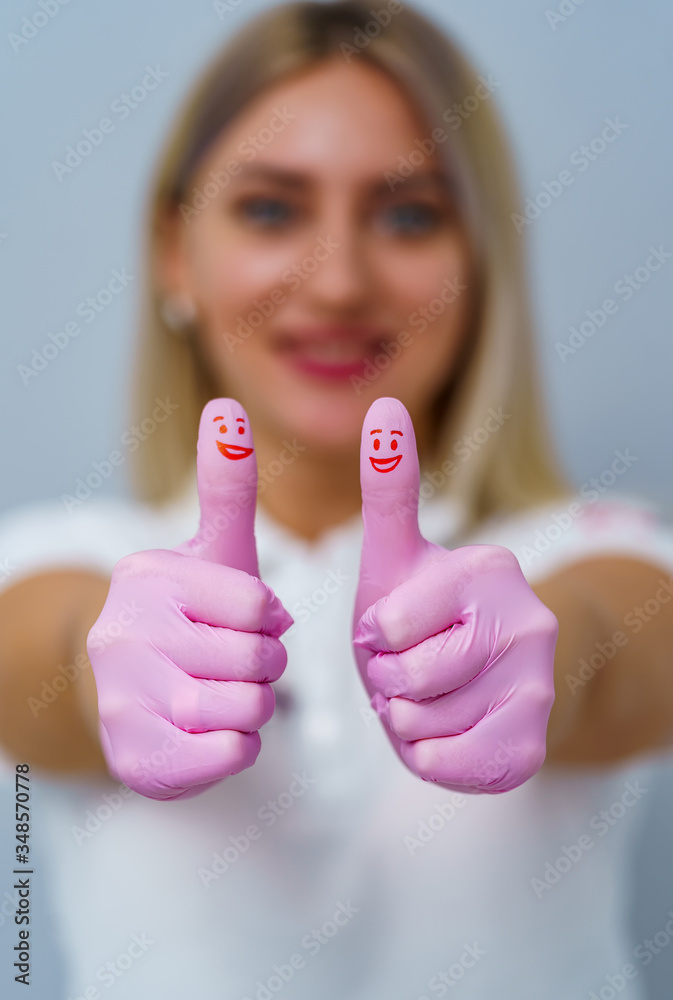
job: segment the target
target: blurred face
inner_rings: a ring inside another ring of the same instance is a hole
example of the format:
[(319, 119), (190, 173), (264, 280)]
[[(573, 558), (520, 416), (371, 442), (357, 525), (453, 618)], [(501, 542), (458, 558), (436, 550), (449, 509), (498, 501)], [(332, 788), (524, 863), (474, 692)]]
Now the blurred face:
[[(371, 402), (381, 395), (400, 398), (421, 430), (433, 399), (445, 382), (458, 353), (469, 306), (468, 250), (451, 201), (443, 186), (438, 155), (419, 156), (417, 140), (426, 140), (429, 132), (394, 82), (362, 60), (349, 63), (335, 57), (268, 90), (240, 114), (211, 146), (191, 181), (189, 193), (164, 245), (165, 284), (172, 293), (191, 298), (195, 306), (202, 351), (224, 389), (246, 408), (255, 431), (297, 438), (309, 447), (338, 455), (358, 447), (363, 417)], [(417, 163), (402, 181), (399, 160), (413, 153), (411, 163)]]

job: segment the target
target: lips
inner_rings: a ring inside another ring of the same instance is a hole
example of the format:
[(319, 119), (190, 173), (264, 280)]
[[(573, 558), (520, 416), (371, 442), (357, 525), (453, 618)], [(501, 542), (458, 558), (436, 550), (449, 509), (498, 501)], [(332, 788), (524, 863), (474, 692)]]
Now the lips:
[(375, 470), (383, 473), (391, 471), (397, 467), (403, 456), (401, 454), (388, 458), (375, 458), (370, 456), (370, 462)]
[(317, 326), (282, 331), (275, 337), (274, 348), (282, 358), (296, 370), (303, 374), (326, 380), (347, 380), (354, 376), (363, 376), (368, 365), (373, 363), (376, 356), (391, 339), (390, 331), (372, 326)]
[(239, 460), (247, 457), (252, 454), (253, 448), (234, 445), (218, 441), (216, 443), (219, 450), (224, 457), (233, 460)]

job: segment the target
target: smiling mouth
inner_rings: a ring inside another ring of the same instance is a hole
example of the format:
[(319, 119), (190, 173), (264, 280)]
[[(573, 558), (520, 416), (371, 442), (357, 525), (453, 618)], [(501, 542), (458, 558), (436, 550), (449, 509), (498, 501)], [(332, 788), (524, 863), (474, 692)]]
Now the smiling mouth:
[(216, 443), (219, 450), (224, 457), (233, 460), (240, 460), (252, 454), (253, 448), (234, 445), (221, 442), (218, 440)]
[(351, 326), (337, 327), (316, 327), (285, 331), (276, 336), (274, 348), (281, 358), (302, 374), (328, 381), (348, 380), (352, 376), (363, 376), (367, 363), (374, 364), (377, 355), (394, 341), (390, 331), (380, 328)]
[(375, 470), (381, 472), (389, 472), (396, 468), (403, 456), (400, 455), (388, 458), (375, 458), (370, 456), (370, 462)]

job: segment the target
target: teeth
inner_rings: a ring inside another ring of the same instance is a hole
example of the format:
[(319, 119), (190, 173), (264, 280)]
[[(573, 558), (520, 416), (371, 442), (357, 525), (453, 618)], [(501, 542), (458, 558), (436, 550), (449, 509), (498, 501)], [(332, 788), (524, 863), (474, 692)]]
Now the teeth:
[(305, 345), (303, 350), (306, 356), (318, 361), (332, 363), (350, 363), (362, 360), (367, 356), (367, 346), (358, 343), (333, 340), (334, 341), (316, 342)]

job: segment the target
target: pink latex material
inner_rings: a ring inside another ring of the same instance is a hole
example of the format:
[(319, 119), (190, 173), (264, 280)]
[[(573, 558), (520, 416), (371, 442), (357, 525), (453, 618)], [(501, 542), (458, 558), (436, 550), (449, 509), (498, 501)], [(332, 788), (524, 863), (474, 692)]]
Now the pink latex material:
[(413, 424), (404, 406), (394, 398), (380, 398), (372, 404), (365, 418), (362, 432), (361, 465), (364, 535), (354, 619), (354, 649), (360, 675), (396, 751), (410, 770), (421, 778), (464, 793), (503, 793), (523, 783), (541, 767), (546, 753), (546, 727), (554, 698), (553, 664), (558, 628), (557, 618), (532, 592), (513, 553), (500, 545), (469, 545), (449, 551), (422, 538), (418, 524), (419, 468)]
[(97, 684), (102, 746), (111, 774), (139, 793), (153, 799), (185, 799), (254, 764), (261, 748), (259, 728), (271, 718), (276, 702), (271, 684), (284, 672), (287, 654), (279, 638), (293, 621), (271, 590), (259, 580), (254, 530), (257, 478), (256, 458), (247, 415), (238, 403), (228, 398), (208, 401), (201, 416), (197, 452), (197, 477), (201, 516), (197, 535), (174, 550), (149, 550), (126, 556), (115, 565), (105, 606), (88, 636), (87, 648)]

